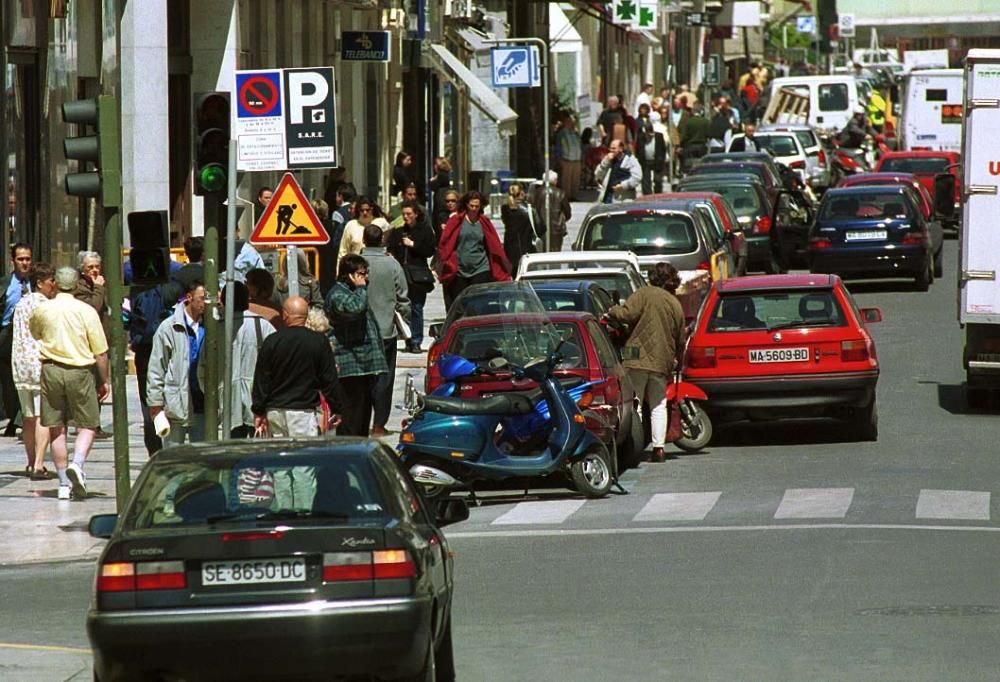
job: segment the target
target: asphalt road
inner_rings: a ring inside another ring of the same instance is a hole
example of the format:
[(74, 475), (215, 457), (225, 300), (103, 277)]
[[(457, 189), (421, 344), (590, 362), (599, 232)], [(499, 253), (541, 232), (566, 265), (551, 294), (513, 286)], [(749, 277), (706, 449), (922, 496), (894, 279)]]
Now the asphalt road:
[[(885, 321), (873, 327), (882, 369), (878, 390), (881, 435), (877, 443), (856, 443), (839, 424), (816, 421), (725, 427), (707, 451), (661, 464), (645, 464), (625, 477), (629, 494), (591, 502), (554, 488), (531, 495), (496, 493), (449, 533), (458, 568), (454, 631), (458, 669), (462, 680), (735, 680), (996, 680), (1000, 666), (1000, 601), (996, 589), (1000, 551), (1000, 510), (993, 495), (1000, 479), (996, 442), (1000, 442), (1000, 414), (967, 410), (962, 393), (961, 336), (955, 317), (956, 242), (946, 243), (946, 275), (925, 294), (904, 283), (851, 284), (860, 306), (881, 306)], [(87, 565), (52, 565), (0, 570), (0, 676), (7, 680), (87, 677), (83, 621), (93, 573)]]

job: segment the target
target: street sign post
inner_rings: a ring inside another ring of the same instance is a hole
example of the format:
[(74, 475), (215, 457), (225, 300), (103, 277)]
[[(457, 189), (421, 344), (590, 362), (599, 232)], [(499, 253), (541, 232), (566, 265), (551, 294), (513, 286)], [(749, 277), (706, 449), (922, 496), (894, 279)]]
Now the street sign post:
[(290, 173), (286, 173), (274, 191), (272, 199), (256, 224), (255, 229), (249, 240), (254, 245), (312, 245), (328, 243), (330, 238), (294, 176)]
[(719, 85), (721, 81), (722, 61), (722, 56), (717, 54), (708, 55), (708, 60), (704, 65), (703, 83), (707, 86), (715, 86)]
[(284, 69), (285, 98), (287, 111), (285, 125), (288, 168), (327, 168), (337, 166), (335, 128), (334, 72), (332, 67)]
[(839, 36), (843, 38), (852, 38), (856, 36), (855, 15), (852, 13), (839, 13), (838, 20)]
[(796, 28), (799, 33), (808, 34), (813, 34), (816, 30), (816, 22), (814, 16), (809, 15), (807, 16), (800, 16), (796, 18)]
[(539, 87), (541, 83), (541, 77), (539, 67), (539, 52), (536, 46), (506, 46), (491, 48), (491, 63), (492, 85), (496, 88), (525, 87)]
[(284, 170), (286, 166), (284, 116), (281, 82), (281, 70), (237, 72), (236, 79), (233, 136), (238, 142), (239, 153), (236, 166), (242, 171), (257, 171)]

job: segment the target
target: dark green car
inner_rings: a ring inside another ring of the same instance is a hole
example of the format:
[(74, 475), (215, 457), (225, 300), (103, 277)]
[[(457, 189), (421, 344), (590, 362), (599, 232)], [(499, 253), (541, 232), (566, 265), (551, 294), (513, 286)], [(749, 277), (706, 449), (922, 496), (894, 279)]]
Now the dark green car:
[(361, 674), (379, 679), (453, 679), (451, 624), (453, 562), (440, 526), (469, 517), (463, 500), (450, 500), (432, 514), (411, 478), (388, 447), (374, 440), (341, 438), (252, 440), (178, 447), (156, 453), (142, 471), (121, 517), (102, 515), (91, 518), (90, 533), (110, 539), (98, 563), (94, 599), (87, 620), (96, 680), (203, 679), (328, 679)]

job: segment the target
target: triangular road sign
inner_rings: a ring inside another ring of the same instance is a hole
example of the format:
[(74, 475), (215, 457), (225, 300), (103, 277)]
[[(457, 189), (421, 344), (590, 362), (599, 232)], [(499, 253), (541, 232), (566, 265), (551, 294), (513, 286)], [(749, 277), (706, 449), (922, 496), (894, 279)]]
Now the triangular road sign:
[(330, 238), (293, 175), (287, 172), (273, 193), (272, 198), (256, 225), (255, 229), (249, 240), (253, 245), (311, 245), (328, 243)]

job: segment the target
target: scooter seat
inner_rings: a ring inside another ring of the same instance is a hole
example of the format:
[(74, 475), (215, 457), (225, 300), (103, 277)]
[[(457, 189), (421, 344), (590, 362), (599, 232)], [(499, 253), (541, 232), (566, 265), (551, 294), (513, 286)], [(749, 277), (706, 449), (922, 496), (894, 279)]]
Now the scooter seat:
[(525, 394), (511, 393), (503, 393), (485, 398), (471, 399), (448, 397), (443, 397), (426, 395), (422, 397), (422, 406), (425, 411), (456, 415), (493, 415), (518, 416), (531, 413), (535, 407), (532, 402)]

